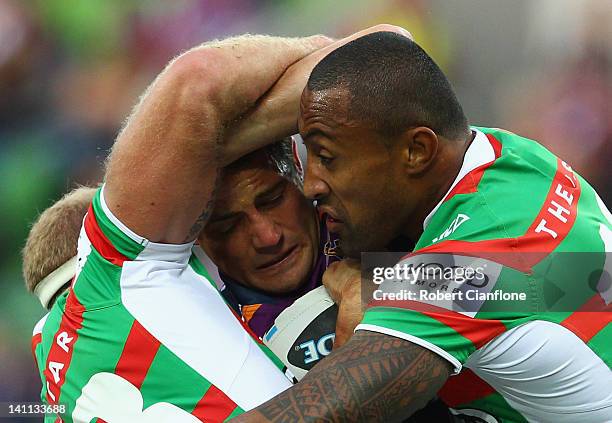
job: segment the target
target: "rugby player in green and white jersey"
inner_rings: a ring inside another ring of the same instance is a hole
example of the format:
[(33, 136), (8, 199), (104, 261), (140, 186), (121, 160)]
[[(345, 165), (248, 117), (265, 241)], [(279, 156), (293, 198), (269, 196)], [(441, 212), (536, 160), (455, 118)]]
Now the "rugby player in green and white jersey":
[[(200, 46), (174, 59), (149, 88), (118, 137), (109, 160), (104, 186), (96, 194), (80, 235), (77, 274), (68, 295), (60, 296), (45, 322), (37, 355), (44, 383), (42, 398), (51, 404), (67, 405), (62, 421), (87, 421), (98, 418), (108, 421), (220, 421), (252, 407), (289, 386), (289, 381), (245, 330), (206, 277), (189, 266), (192, 244), (208, 215), (220, 168), (263, 144), (294, 132), (295, 123), (272, 121), (267, 114), (277, 107), (297, 108), (297, 102), (285, 100), (269, 89), (280, 79), (279, 87), (294, 80), (288, 69), (304, 57), (330, 43), (325, 37), (290, 39), (260, 36), (248, 36)], [(241, 119), (259, 99), (268, 105)]]
[[(448, 80), (429, 56), (411, 40), (391, 33), (377, 33), (364, 36), (330, 53), (314, 69), (302, 95), (299, 128), (309, 153), (303, 190), (329, 216), (328, 229), (339, 234), (345, 255), (359, 257), (361, 252), (382, 251), (402, 238), (416, 240), (416, 249), (399, 263), (416, 270), (437, 262), (452, 270), (474, 262), (485, 269), (479, 282), (461, 285), (458, 276), (433, 282), (439, 292), (475, 288), (481, 299), (462, 303), (414, 299), (373, 301), (351, 339), (310, 371), (301, 382), (253, 411), (238, 417), (236, 421), (396, 421), (421, 407), (437, 393), (453, 408), (459, 422), (612, 422), (612, 327), (610, 271), (605, 252), (612, 250), (611, 215), (593, 188), (563, 161), (537, 143), (502, 130), (470, 127)], [(487, 296), (495, 291), (525, 295), (526, 301), (497, 301)]]
[(196, 47), (171, 62), (148, 89), (118, 137), (108, 161), (104, 185), (98, 190), (85, 219), (78, 243), (77, 273), (68, 293), (59, 297), (41, 328), (41, 343), (35, 348), (43, 384), (42, 399), (52, 405), (65, 406), (57, 420), (85, 422), (98, 418), (108, 422), (139, 421), (223, 421), (255, 406), (291, 385), (265, 350), (253, 340), (223, 300), (204, 271), (191, 256), (192, 244), (209, 216), (221, 168), (253, 150), (295, 132), (299, 95), (314, 64), (335, 46), (324, 49), (332, 41), (322, 36), (294, 39), (260, 36), (245, 36)]

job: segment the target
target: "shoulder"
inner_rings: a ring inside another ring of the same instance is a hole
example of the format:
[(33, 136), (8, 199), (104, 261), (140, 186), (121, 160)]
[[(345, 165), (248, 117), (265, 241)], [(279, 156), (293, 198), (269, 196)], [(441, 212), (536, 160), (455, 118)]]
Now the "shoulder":
[[(455, 240), (474, 242), (516, 238), (526, 234), (532, 225), (536, 225), (547, 210), (554, 194), (566, 196), (565, 203), (571, 202), (577, 183), (577, 177), (569, 165), (562, 161), (536, 142), (502, 130), (476, 127), (477, 135), (467, 152), (462, 171), (450, 190), (426, 221), (425, 230), (417, 246), (421, 248), (444, 241)], [(463, 173), (465, 166), (469, 170)], [(475, 163), (469, 167), (470, 161)]]

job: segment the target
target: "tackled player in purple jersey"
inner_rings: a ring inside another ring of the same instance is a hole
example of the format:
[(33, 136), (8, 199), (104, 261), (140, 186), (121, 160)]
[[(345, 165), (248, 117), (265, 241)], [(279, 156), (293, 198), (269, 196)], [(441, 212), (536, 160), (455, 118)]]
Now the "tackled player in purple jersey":
[(238, 310), (251, 329), (261, 338), (281, 312), (306, 293), (321, 285), (323, 274), (329, 265), (338, 260), (337, 237), (328, 232), (313, 203), (305, 198), (301, 191), (302, 182), (292, 154), (290, 141), (286, 140), (247, 155), (226, 168), (211, 217), (198, 239), (202, 248), (218, 268), (219, 278), (218, 284), (223, 284), (223, 293), (228, 302)]

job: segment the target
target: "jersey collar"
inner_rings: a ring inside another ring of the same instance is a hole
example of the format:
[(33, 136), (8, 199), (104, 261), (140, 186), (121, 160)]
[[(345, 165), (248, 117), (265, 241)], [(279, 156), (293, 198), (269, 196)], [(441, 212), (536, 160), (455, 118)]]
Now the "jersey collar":
[(438, 203), (425, 218), (423, 222), (423, 230), (425, 230), (427, 226), (445, 199), (457, 184), (470, 172), (480, 166), (495, 160), (495, 152), (489, 141), (484, 133), (476, 129), (472, 128), (476, 135), (475, 135), (474, 139), (465, 154), (461, 168), (458, 174), (449, 189)]

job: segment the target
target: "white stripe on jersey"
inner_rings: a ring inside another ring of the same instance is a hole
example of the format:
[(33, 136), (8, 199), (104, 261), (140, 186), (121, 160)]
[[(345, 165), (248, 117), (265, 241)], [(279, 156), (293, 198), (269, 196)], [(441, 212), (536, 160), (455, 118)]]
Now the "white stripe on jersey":
[(160, 261), (125, 261), (121, 276), (121, 295), (124, 306), (155, 338), (187, 364), (220, 389), (245, 411), (256, 407), (291, 386), (290, 382), (259, 348), (237, 320), (214, 287), (190, 267), (176, 263)]
[(44, 326), (49, 315), (49, 312), (48, 312), (37, 322), (33, 329), (32, 337), (33, 336), (42, 333)]
[(403, 339), (418, 345), (435, 353), (448, 361), (454, 367), (453, 374), (459, 374), (462, 368), (462, 364), (452, 355), (436, 345), (425, 340), (403, 332), (377, 325), (360, 323), (357, 326), (354, 331), (363, 330), (380, 333)]
[(588, 422), (599, 423), (612, 421), (612, 370), (576, 335), (561, 325), (546, 321), (532, 321), (501, 334), (472, 354), (464, 364), (501, 394), (512, 407), (532, 422), (556, 422), (563, 423)]
[(152, 242), (147, 239), (136, 234), (120, 221), (110, 210), (105, 202), (104, 193), (104, 185), (100, 193), (100, 203), (107, 218), (119, 229), (127, 236), (135, 242), (144, 247), (144, 248), (134, 260), (144, 261), (148, 260), (171, 261), (179, 263), (186, 264), (191, 256), (191, 248), (196, 240), (187, 243), (179, 244), (167, 244)]
[(217, 290), (203, 277), (196, 273), (187, 263), (191, 255), (192, 242), (185, 244), (164, 244), (150, 242), (129, 229), (110, 211), (105, 202), (102, 191), (100, 197), (104, 213), (122, 232), (145, 248), (134, 261), (125, 261), (122, 267), (120, 283), (122, 303), (135, 319), (162, 344), (188, 365), (221, 390), (240, 407), (246, 411), (254, 408), (291, 386), (290, 382), (258, 346), (236, 318)]

